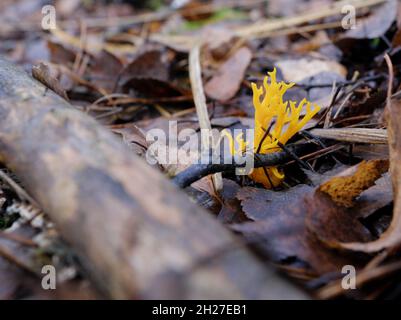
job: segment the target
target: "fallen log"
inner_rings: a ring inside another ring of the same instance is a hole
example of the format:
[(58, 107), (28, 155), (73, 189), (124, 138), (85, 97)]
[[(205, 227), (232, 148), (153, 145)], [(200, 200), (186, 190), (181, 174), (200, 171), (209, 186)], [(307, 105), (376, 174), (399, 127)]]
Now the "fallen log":
[(223, 226), (209, 214), (192, 202), (160, 173), (130, 151), (110, 132), (90, 117), (73, 108), (63, 99), (21, 70), (0, 57), (0, 160), (18, 175), (26, 189), (55, 223), (63, 237), (77, 253), (95, 285), (111, 298), (170, 298), (184, 299), (201, 298), (205, 299), (248, 298), (305, 298), (304, 294), (276, 275), (274, 271), (261, 263)]

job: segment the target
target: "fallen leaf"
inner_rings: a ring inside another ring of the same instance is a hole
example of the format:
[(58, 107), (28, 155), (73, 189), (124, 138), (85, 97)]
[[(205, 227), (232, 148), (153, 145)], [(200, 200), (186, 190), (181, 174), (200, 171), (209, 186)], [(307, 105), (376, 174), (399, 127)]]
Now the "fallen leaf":
[(349, 29), (346, 33), (342, 35), (341, 39), (373, 39), (381, 36), (385, 34), (389, 29), (395, 20), (397, 15), (398, 0), (388, 0), (382, 5), (373, 11), (370, 16), (364, 19), (356, 18), (356, 25), (354, 29)]
[(238, 39), (233, 31), (227, 28), (221, 28), (213, 26), (214, 27), (206, 27), (202, 30), (202, 34), (201, 36), (205, 44), (205, 48), (210, 57), (216, 61), (220, 61), (227, 58), (227, 54), (229, 54), (231, 49), (235, 46)]
[(399, 46), (401, 46), (401, 28), (398, 28), (398, 29), (394, 36), (392, 40), (392, 46), (395, 48)]
[(164, 59), (163, 53), (159, 50), (150, 50), (144, 52), (140, 54), (130, 63), (123, 69), (120, 75), (119, 79), (119, 83), (123, 86), (132, 79), (143, 78), (152, 79), (156, 79), (162, 81), (168, 81), (168, 71), (169, 67), (167, 63)]
[(355, 242), (349, 243), (339, 243), (338, 247), (354, 251), (359, 251), (371, 253), (400, 246), (401, 242), (401, 187), (400, 183), (401, 179), (401, 173), (400, 169), (401, 163), (401, 101), (397, 99), (393, 99), (386, 110), (386, 117), (388, 125), (388, 131), (390, 154), (390, 172), (392, 181), (394, 196), (394, 201), (393, 218), (389, 227), (377, 240), (366, 243)]
[(236, 197), (238, 192), (241, 188), (237, 183), (231, 180), (227, 179), (223, 179), (223, 183), (224, 187), (220, 192), (220, 196), (222, 200), (222, 207), (218, 215), (218, 219), (224, 223), (238, 223), (246, 220), (242, 211), (239, 199)]
[(343, 265), (351, 263), (357, 266), (361, 263), (360, 257), (349, 257), (328, 248), (307, 229), (305, 221), (308, 209), (304, 198), (313, 191), (312, 187), (305, 185), (300, 185), (285, 192), (278, 192), (277, 196), (270, 190), (251, 188), (244, 188), (238, 193), (238, 197), (241, 201), (244, 213), (248, 216), (258, 221), (232, 225), (233, 229), (241, 234), (261, 252), (277, 263), (293, 268), (298, 271), (303, 269), (307, 274), (320, 275), (330, 272), (340, 272)]
[(350, 167), (346, 165), (338, 165), (333, 168), (323, 173), (321, 173), (314, 171), (309, 170), (301, 169), (307, 177), (311, 184), (316, 187), (329, 180), (334, 176)]
[(298, 86), (291, 88), (288, 92), (288, 98), (294, 100), (301, 100), (306, 97), (315, 103), (321, 106), (324, 108), (330, 104), (331, 97), (332, 91), (332, 86), (321, 87), (321, 85), (325, 85), (330, 84), (337, 83), (341, 82), (345, 80), (345, 76), (340, 74), (336, 72), (328, 71), (323, 71), (307, 77), (297, 82)]
[(122, 135), (123, 140), (137, 155), (143, 156), (148, 146), (146, 139), (145, 134), (141, 129), (132, 123), (117, 125), (111, 126), (111, 130), (115, 133)]
[(205, 86), (205, 93), (211, 98), (220, 101), (226, 101), (234, 97), (238, 91), (244, 78), (245, 72), (252, 58), (252, 53), (250, 49), (246, 47), (242, 47), (231, 56), (227, 61), (223, 63), (212, 78)]
[(169, 79), (170, 58), (163, 52), (159, 50), (149, 50), (140, 54), (129, 64), (122, 70), (119, 76), (118, 84), (122, 87), (124, 92), (128, 92), (132, 89), (144, 96), (161, 98), (160, 97), (190, 96), (189, 91), (181, 88), (173, 84)]
[(336, 61), (316, 59), (306, 58), (302, 58), (300, 59), (296, 59), (280, 60), (275, 63), (280, 69), (284, 77), (287, 82), (293, 82), (298, 83), (305, 79), (316, 75), (322, 72), (326, 72), (335, 73), (343, 77), (347, 76), (347, 71), (345, 67)]
[(59, 81), (55, 76), (51, 74), (51, 70), (46, 64), (42, 63), (39, 64), (32, 67), (32, 76), (37, 80), (66, 100), (68, 100), (68, 97), (66, 91), (62, 87)]
[(74, 62), (76, 55), (74, 51), (66, 48), (64, 45), (56, 42), (51, 41), (47, 41), (47, 46), (50, 52), (51, 62), (65, 65), (69, 63), (74, 63)]
[(367, 218), (378, 210), (387, 206), (392, 203), (393, 199), (392, 185), (390, 175), (387, 173), (380, 178), (376, 181), (375, 185), (364, 191), (360, 195), (357, 199), (357, 201), (353, 208), (354, 210), (359, 211), (358, 218)]
[(190, 92), (175, 85), (170, 82), (157, 79), (149, 78), (138, 78), (134, 77), (125, 83), (123, 92), (129, 92), (130, 89), (134, 89), (138, 93), (139, 93), (143, 96), (151, 98), (169, 97), (190, 96)]
[(372, 240), (372, 236), (368, 230), (357, 219), (359, 212), (356, 210), (337, 205), (330, 197), (319, 189), (317, 189), (313, 194), (313, 195), (306, 198), (308, 211), (308, 214), (306, 222), (309, 230), (311, 230), (322, 241), (327, 245), (331, 245), (332, 242), (345, 242), (358, 241), (365, 242)]
[(91, 80), (97, 87), (101, 87), (110, 92), (115, 88), (117, 79), (123, 67), (122, 63), (115, 55), (103, 49), (100, 53), (95, 56), (92, 60), (92, 64), (90, 68), (90, 76)]
[[(245, 214), (248, 218), (256, 221), (263, 220), (269, 217), (274, 212), (278, 212), (289, 203), (295, 199), (299, 199), (307, 193), (312, 191), (312, 187), (305, 185), (300, 185), (292, 188), (287, 191), (278, 192), (270, 190), (249, 187), (245, 187), (239, 190), (236, 197), (241, 201), (242, 207)], [(278, 216), (277, 219), (281, 219)]]

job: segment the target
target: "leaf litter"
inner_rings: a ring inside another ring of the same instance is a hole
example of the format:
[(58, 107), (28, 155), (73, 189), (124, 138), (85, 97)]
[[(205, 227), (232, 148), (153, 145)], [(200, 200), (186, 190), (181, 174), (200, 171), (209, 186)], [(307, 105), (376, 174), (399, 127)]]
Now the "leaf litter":
[[(21, 1), (3, 0), (0, 6), (0, 53), (24, 67), (51, 90), (70, 101), (74, 107), (93, 116), (109, 128), (138, 155), (144, 157), (148, 146), (145, 137), (150, 128), (168, 128), (168, 120), (177, 120), (179, 128), (199, 128), (188, 71), (189, 63), (188, 54), (195, 39), (203, 39), (200, 58), (208, 114), (212, 127), (220, 130), (252, 127), (254, 114), (252, 103), (251, 81), (259, 84), (267, 72), (277, 68), (278, 81), (297, 82), (286, 94), (286, 99), (299, 100), (306, 98), (322, 106), (319, 114), (289, 141), (289, 145), (310, 141), (315, 148), (300, 158), (279, 165), (285, 173), (284, 183), (270, 190), (246, 177), (239, 177), (229, 172), (223, 173), (223, 190), (216, 192), (209, 177), (202, 178), (184, 191), (234, 232), (240, 235), (245, 243), (301, 284), (313, 296), (326, 299), (343, 296), (353, 299), (399, 297), (399, 283), (394, 281), (401, 272), (399, 252), (401, 242), (400, 181), (400, 101), (401, 21), (398, 1), (353, 1), (358, 8), (356, 28), (347, 31), (341, 28), (342, 11), (332, 7), (333, 1), (270, 1), (266, 7), (255, 1), (239, 1), (228, 10), (224, 1), (207, 1), (206, 5), (193, 1), (165, 15), (144, 7), (114, 2), (55, 1), (60, 21), (56, 30), (44, 33), (40, 28), (40, 1), (32, 1), (33, 7)], [(95, 298), (100, 295), (88, 282), (67, 245), (63, 242), (46, 216), (24, 220), (24, 213), (32, 204), (11, 185), (4, 182), (1, 186), (0, 243), (0, 298)], [(39, 294), (34, 286), (38, 259), (47, 259), (60, 264), (66, 275), (60, 283), (63, 289), (55, 296)], [(343, 265), (354, 265), (358, 271), (358, 289), (350, 293), (342, 289), (340, 282)], [(359, 129), (367, 130), (356, 140), (338, 138), (340, 129), (349, 133)], [(154, 166), (168, 176), (178, 174), (185, 167)], [(373, 130), (388, 131), (379, 145), (372, 144)], [(394, 71), (393, 78), (389, 73), (384, 54), (389, 55)], [(264, 25), (265, 18), (278, 18), (270, 26)], [(160, 1), (161, 9), (170, 7), (168, 2)], [(394, 90), (388, 92), (389, 80)], [(299, 160), (308, 163), (306, 169)]]

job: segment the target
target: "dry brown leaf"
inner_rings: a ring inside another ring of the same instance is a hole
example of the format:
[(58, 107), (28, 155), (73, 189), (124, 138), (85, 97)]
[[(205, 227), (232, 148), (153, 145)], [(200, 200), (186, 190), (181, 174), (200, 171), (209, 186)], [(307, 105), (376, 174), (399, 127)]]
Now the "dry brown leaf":
[(138, 127), (135, 124), (129, 123), (128, 124), (116, 125), (112, 126), (111, 129), (114, 133), (122, 135), (123, 141), (137, 154), (143, 157), (148, 147), (148, 144), (146, 140), (145, 133)]
[(122, 88), (124, 92), (128, 92), (132, 89), (144, 96), (159, 98), (163, 97), (190, 96), (190, 92), (172, 83), (169, 78), (169, 71), (171, 62), (171, 58), (168, 54), (158, 50), (148, 50), (137, 55), (132, 62), (127, 65), (120, 73), (118, 83)]
[(311, 77), (318, 74), (322, 72), (330, 72), (335, 73), (345, 78), (347, 71), (345, 67), (336, 61), (316, 59), (306, 58), (301, 59), (287, 60), (280, 60), (275, 63), (280, 69), (283, 74), (285, 80), (291, 82), (299, 82), (306, 78)]
[(221, 101), (226, 101), (234, 97), (238, 91), (244, 78), (245, 72), (252, 58), (252, 53), (250, 49), (246, 47), (242, 47), (236, 52), (224, 63), (221, 66), (215, 75), (205, 86), (205, 92), (210, 98)]
[(378, 210), (383, 208), (391, 204), (393, 200), (393, 196), (391, 180), (390, 176), (387, 172), (381, 178), (376, 181), (375, 185), (371, 187), (363, 192), (358, 197), (356, 205), (351, 209), (359, 211), (358, 218), (367, 218)]
[(386, 116), (388, 124), (388, 130), (390, 154), (390, 171), (392, 180), (394, 196), (394, 202), (393, 219), (388, 229), (382, 234), (380, 238), (374, 241), (366, 243), (355, 242), (349, 243), (340, 243), (337, 245), (341, 248), (356, 251), (368, 252), (371, 253), (386, 249), (394, 248), (400, 246), (401, 242), (401, 188), (400, 184), (401, 178), (401, 173), (400, 169), (401, 165), (401, 100), (393, 99), (388, 105), (386, 112)]
[(66, 91), (62, 87), (59, 81), (55, 76), (51, 74), (51, 70), (46, 64), (42, 63), (39, 63), (41, 64), (32, 67), (32, 76), (37, 80), (66, 100), (68, 100), (68, 97)]
[(231, 52), (231, 50), (235, 47), (236, 43), (239, 39), (235, 35), (233, 31), (227, 28), (218, 28), (211, 26), (213, 27), (207, 27), (202, 30), (202, 39), (205, 44), (206, 54), (210, 55), (210, 59), (212, 59), (215, 61), (224, 61)]
[(331, 246), (331, 243), (358, 241), (364, 242), (372, 240), (372, 236), (369, 231), (358, 221), (359, 211), (352, 208), (347, 208), (340, 205), (336, 205), (330, 197), (326, 194), (317, 189), (313, 195), (306, 198), (307, 202), (308, 214), (306, 221), (309, 230), (313, 232), (317, 237), (327, 245)]
[(390, 27), (395, 20), (396, 19), (398, 2), (397, 0), (389, 0), (381, 6), (376, 9), (372, 13), (368, 18), (364, 19), (357, 19), (356, 24), (356, 28), (351, 29), (344, 34), (341, 38), (348, 39), (348, 38), (355, 39), (373, 39), (382, 36)]
[(111, 92), (115, 87), (117, 79), (123, 67), (123, 65), (119, 58), (114, 55), (106, 50), (103, 50), (93, 58), (91, 62), (92, 62), (90, 69), (90, 76), (93, 83), (97, 86), (103, 88), (109, 92)]
[(401, 28), (399, 29), (398, 29), (392, 40), (392, 44), (394, 48), (399, 47), (397, 46), (401, 46)]
[[(332, 250), (326, 246), (312, 233), (308, 229), (305, 222), (309, 206), (304, 198), (313, 191), (312, 187), (305, 185), (299, 185), (284, 192), (276, 192), (269, 190), (248, 187), (241, 189), (237, 196), (240, 199), (245, 215), (257, 221), (233, 225), (233, 229), (239, 232), (262, 252), (275, 262), (285, 265), (298, 272), (302, 271), (316, 275), (320, 275), (331, 272), (340, 272), (343, 265), (351, 263), (357, 267), (361, 262), (359, 257), (349, 257)], [(362, 239), (357, 233), (355, 239)]]
[(139, 54), (135, 57), (133, 61), (126, 66), (122, 71), (120, 75), (120, 84), (123, 85), (127, 82), (134, 78), (138, 78), (155, 79), (162, 81), (168, 81), (168, 73), (169, 65), (165, 59), (163, 53), (159, 50), (150, 50)]
[(74, 51), (67, 48), (63, 44), (49, 40), (48, 42), (47, 40), (47, 45), (50, 55), (51, 62), (64, 65), (73, 64), (76, 56), (76, 54)]
[(235, 182), (231, 180), (227, 179), (223, 179), (224, 188), (220, 191), (221, 204), (222, 206), (217, 218), (224, 223), (239, 223), (246, 220), (246, 219), (242, 211), (239, 199), (236, 196), (241, 187)]

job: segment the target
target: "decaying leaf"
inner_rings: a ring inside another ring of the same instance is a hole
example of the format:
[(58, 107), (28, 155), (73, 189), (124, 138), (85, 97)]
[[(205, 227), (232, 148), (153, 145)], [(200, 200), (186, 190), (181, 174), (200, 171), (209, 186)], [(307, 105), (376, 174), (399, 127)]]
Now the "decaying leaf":
[(354, 204), (353, 210), (359, 211), (358, 218), (366, 218), (377, 211), (391, 204), (393, 200), (393, 193), (390, 175), (387, 173), (380, 178), (375, 182), (375, 185), (364, 191), (358, 196), (357, 201), (355, 206)]
[(311, 230), (322, 241), (327, 245), (331, 245), (331, 242), (337, 242), (335, 241), (346, 242), (357, 241), (366, 242), (373, 239), (369, 231), (357, 219), (359, 212), (356, 210), (350, 209), (332, 202), (334, 201), (329, 196), (318, 189), (315, 193), (307, 198), (308, 215), (306, 221), (309, 230)]
[(243, 80), (247, 68), (252, 58), (252, 51), (246, 47), (242, 47), (236, 52), (225, 62), (221, 66), (217, 71), (215, 75), (205, 86), (205, 93), (210, 97), (216, 100), (222, 101), (226, 101), (234, 97), (238, 91)]
[(120, 73), (118, 83), (120, 87), (122, 87), (123, 91), (128, 92), (132, 89), (143, 96), (160, 98), (161, 97), (171, 97), (185, 95), (190, 96), (189, 91), (180, 87), (169, 81), (169, 71), (170, 65), (168, 61), (171, 57), (166, 53), (159, 50), (149, 50), (137, 55), (132, 62), (127, 65)]
[(347, 71), (344, 66), (339, 63), (335, 61), (327, 60), (304, 58), (294, 60), (281, 60), (276, 62), (276, 64), (280, 69), (283, 74), (286, 81), (293, 82), (299, 82), (306, 78), (311, 77), (318, 74), (322, 72), (333, 72), (345, 78)]
[(344, 34), (342, 38), (365, 39), (371, 39), (382, 36), (390, 27), (396, 18), (397, 12), (397, 8), (399, 4), (397, 0), (388, 0), (388, 1), (372, 12), (372, 13), (368, 18), (364, 19), (357, 19), (357, 24), (355, 28), (351, 29)]
[(97, 86), (103, 88), (111, 92), (115, 87), (117, 78), (121, 71), (123, 67), (123, 65), (119, 58), (114, 55), (106, 50), (102, 50), (101, 52), (94, 57), (91, 68), (90, 67), (92, 82)]
[(142, 53), (136, 56), (133, 61), (126, 66), (122, 71), (119, 77), (119, 84), (124, 85), (129, 81), (135, 78), (152, 79), (156, 79), (162, 81), (168, 81), (168, 65), (165, 60), (163, 53), (159, 50), (150, 50)]
[(39, 81), (47, 87), (68, 101), (68, 97), (66, 92), (62, 87), (59, 81), (55, 76), (51, 74), (51, 70), (50, 69), (46, 64), (42, 63), (39, 63), (41, 64), (32, 67), (32, 73), (33, 77)]
[(315, 275), (321, 275), (330, 272), (340, 272), (343, 265), (350, 263), (357, 265), (361, 262), (359, 257), (348, 257), (332, 250), (325, 245), (308, 230), (305, 221), (308, 212), (308, 208), (304, 198), (313, 191), (312, 187), (305, 185), (300, 185), (285, 192), (275, 192), (267, 190), (252, 188), (244, 188), (240, 190), (237, 196), (241, 201), (245, 215), (257, 221), (237, 224), (232, 227), (235, 231), (239, 232), (254, 245), (276, 263), (290, 267), (295, 277), (298, 272)]
[(241, 222), (245, 220), (244, 214), (242, 211), (239, 199), (237, 197), (237, 193), (241, 188), (238, 184), (231, 180), (227, 179), (223, 179), (224, 189), (220, 192), (220, 196), (222, 204), (221, 209), (218, 215), (218, 219), (224, 223), (237, 223)]
[(397, 99), (393, 99), (388, 105), (386, 117), (388, 124), (388, 130), (390, 153), (390, 170), (393, 187), (394, 197), (394, 202), (393, 219), (388, 229), (375, 241), (364, 243), (355, 242), (351, 243), (339, 243), (338, 246), (342, 248), (355, 251), (370, 252), (375, 252), (386, 249), (397, 247), (401, 244), (401, 187), (400, 183), (401, 179), (401, 170), (400, 172), (401, 161), (401, 101)]
[(70, 49), (65, 47), (63, 44), (49, 40), (47, 43), (48, 50), (49, 48), (51, 62), (61, 64), (73, 63), (76, 55), (74, 51)]
[[(245, 187), (238, 191), (237, 197), (241, 202), (242, 207), (245, 214), (250, 220), (258, 221), (266, 219), (276, 212), (280, 212), (284, 207), (292, 202), (295, 202), (306, 194), (312, 191), (312, 187), (305, 185), (300, 185), (292, 188), (287, 191), (280, 192), (269, 190), (264, 190), (256, 188)], [(279, 214), (277, 214), (277, 219), (280, 219)]]
[(121, 134), (124, 142), (137, 154), (143, 156), (148, 146), (146, 139), (145, 134), (140, 128), (135, 125), (131, 123), (132, 124), (120, 125), (116, 125), (111, 127), (112, 131), (118, 134)]
[(227, 28), (206, 27), (202, 33), (202, 38), (205, 44), (205, 51), (208, 56), (215, 61), (224, 61), (224, 59), (227, 59), (227, 55), (230, 54), (231, 50), (239, 39), (235, 35), (233, 31)]
[(389, 175), (386, 175), (376, 181), (376, 184), (360, 194), (353, 204), (352, 208), (348, 208), (344, 206), (336, 204), (330, 196), (320, 191), (319, 187), (314, 193), (306, 197), (308, 212), (306, 222), (308, 229), (312, 232), (326, 245), (330, 247), (337, 248), (339, 242), (349, 242), (354, 241), (367, 242), (372, 240), (378, 232), (372, 232), (375, 227), (372, 225), (367, 228), (364, 223), (365, 219), (370, 217), (379, 210), (391, 204), (393, 200)]

